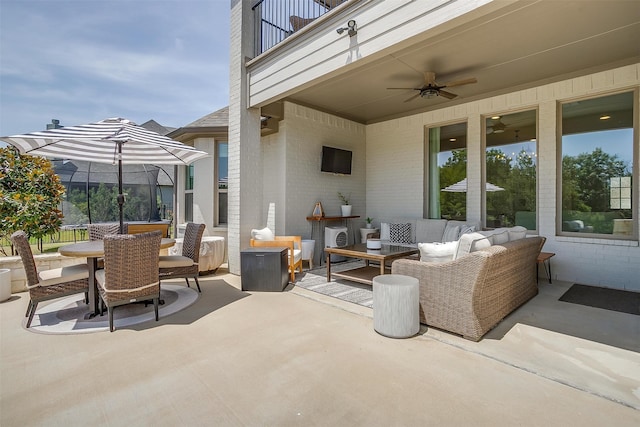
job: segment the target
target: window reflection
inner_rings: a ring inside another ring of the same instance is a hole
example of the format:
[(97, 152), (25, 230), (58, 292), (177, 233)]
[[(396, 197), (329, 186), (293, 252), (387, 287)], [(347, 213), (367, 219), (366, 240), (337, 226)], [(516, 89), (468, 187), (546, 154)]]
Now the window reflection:
[(529, 230), (537, 230), (536, 211), (537, 201), (536, 178), (537, 154), (537, 139), (536, 110), (489, 117), (485, 120), (486, 134), (485, 167), (486, 175), (485, 190), (486, 212), (486, 227), (495, 228), (500, 227), (523, 226)]
[(633, 185), (633, 92), (614, 95), (562, 104), (562, 140), (561, 144), (562, 166), (562, 232), (605, 234), (623, 238), (631, 238), (633, 231), (632, 193)]
[(428, 218), (466, 220), (466, 180), (467, 152), (466, 144), (467, 128), (466, 122), (429, 129), (428, 151), (428, 173), (426, 189), (428, 187)]

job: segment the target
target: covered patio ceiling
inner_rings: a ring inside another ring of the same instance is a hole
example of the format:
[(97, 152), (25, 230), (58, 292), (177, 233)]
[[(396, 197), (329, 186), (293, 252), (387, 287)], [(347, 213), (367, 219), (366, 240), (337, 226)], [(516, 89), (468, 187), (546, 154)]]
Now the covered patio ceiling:
[[(434, 35), (422, 34), (409, 38), (400, 49), (389, 49), (372, 61), (357, 61), (338, 74), (288, 96), (288, 100), (355, 121), (368, 124), (454, 105), (633, 63), (640, 62), (640, 3), (636, 0), (568, 0), (564, 1), (531, 1), (505, 2), (506, 6), (459, 25), (451, 21), (451, 28)], [(477, 83), (444, 89), (459, 96), (450, 100), (441, 96), (430, 98), (417, 97), (407, 102), (418, 91), (386, 89), (390, 87), (420, 88), (424, 83), (424, 71), (435, 71), (438, 84), (474, 77), (478, 79)], [(358, 22), (358, 33), (367, 32), (367, 22)]]

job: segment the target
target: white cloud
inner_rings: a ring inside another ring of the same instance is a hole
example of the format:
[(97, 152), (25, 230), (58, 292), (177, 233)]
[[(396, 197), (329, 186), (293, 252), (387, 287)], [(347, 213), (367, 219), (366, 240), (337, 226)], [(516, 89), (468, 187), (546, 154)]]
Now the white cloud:
[(43, 129), (52, 118), (60, 119), (63, 125), (73, 125), (115, 116), (127, 117), (139, 123), (152, 119), (167, 126), (179, 127), (228, 104), (228, 88), (229, 0), (179, 0), (66, 1), (2, 0), (2, 12), (0, 16), (0, 53), (3, 59), (0, 74), (0, 136)]

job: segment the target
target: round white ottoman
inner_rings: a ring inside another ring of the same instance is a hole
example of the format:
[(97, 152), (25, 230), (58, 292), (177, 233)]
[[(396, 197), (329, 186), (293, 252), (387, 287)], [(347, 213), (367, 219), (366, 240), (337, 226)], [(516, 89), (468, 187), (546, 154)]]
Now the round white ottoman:
[(410, 337), (418, 333), (420, 327), (419, 322), (419, 283), (417, 278), (404, 275), (388, 274), (374, 277), (373, 282), (373, 308), (374, 330), (384, 336), (395, 338), (405, 338)]

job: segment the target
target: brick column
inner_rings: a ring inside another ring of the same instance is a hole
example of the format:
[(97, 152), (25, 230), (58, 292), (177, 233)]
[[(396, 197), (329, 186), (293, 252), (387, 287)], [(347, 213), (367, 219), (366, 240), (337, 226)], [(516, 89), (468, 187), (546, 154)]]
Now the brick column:
[(246, 58), (253, 58), (254, 28), (252, 9), (253, 0), (232, 0), (231, 5), (230, 82), (229, 117), (229, 170), (228, 209), (228, 258), (229, 272), (240, 275), (240, 250), (249, 246), (250, 228), (259, 227), (265, 222), (262, 218), (262, 159), (260, 141), (260, 110), (256, 108), (249, 108), (247, 98), (249, 80), (245, 66)]

